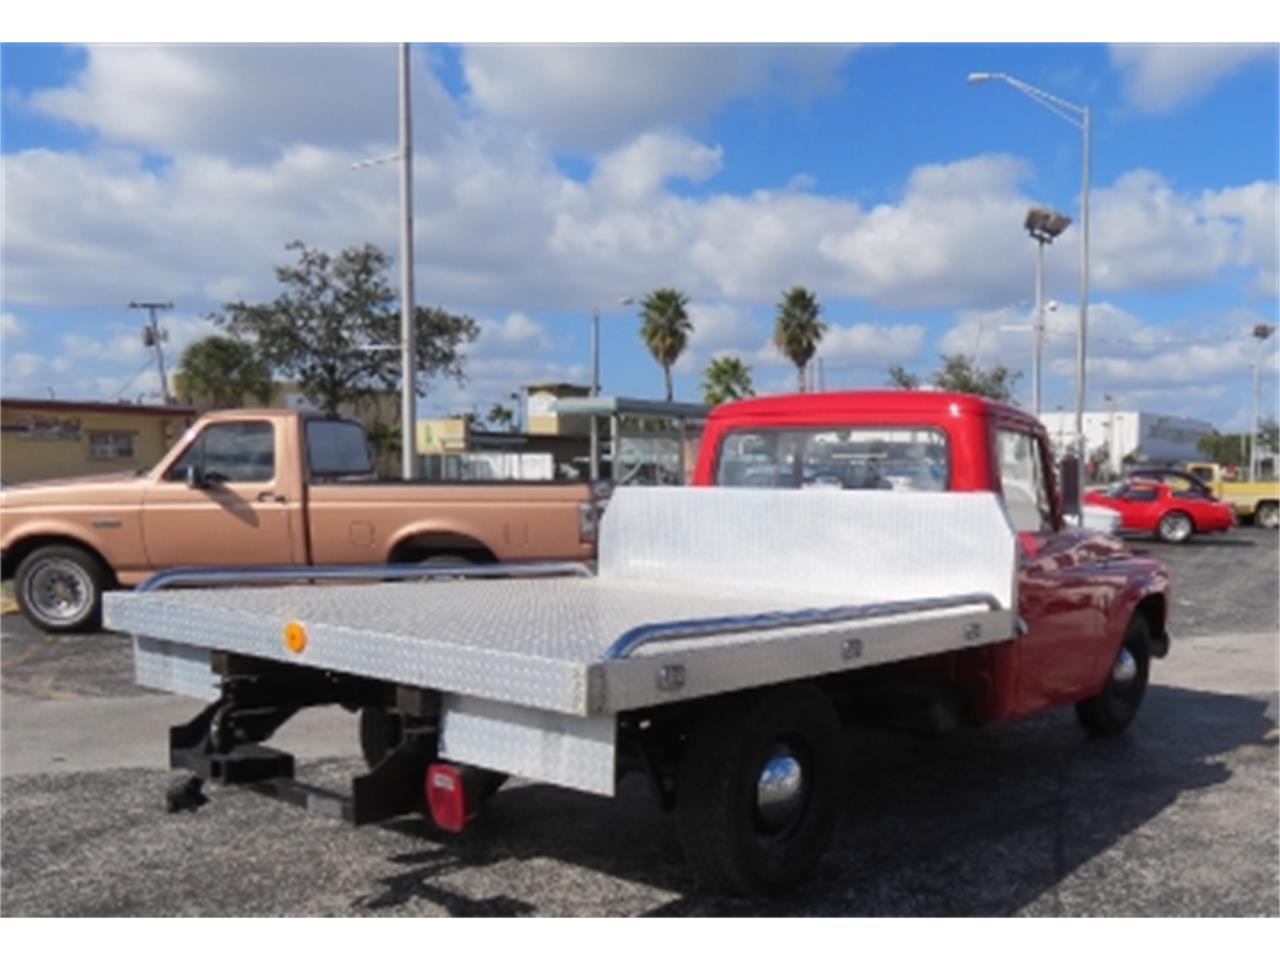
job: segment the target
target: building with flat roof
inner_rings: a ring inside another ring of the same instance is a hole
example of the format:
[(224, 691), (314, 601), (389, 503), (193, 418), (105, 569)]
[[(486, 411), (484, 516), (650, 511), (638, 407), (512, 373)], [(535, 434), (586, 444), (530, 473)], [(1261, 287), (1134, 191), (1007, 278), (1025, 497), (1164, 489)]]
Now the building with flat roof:
[[(1196, 419), (1138, 411), (1106, 411), (1083, 413), (1083, 424), (1087, 450), (1091, 461), (1096, 462), (1112, 476), (1119, 476), (1128, 464), (1169, 466), (1202, 459), (1198, 446), (1199, 439), (1216, 431), (1211, 423)], [(1056, 450), (1061, 452), (1073, 443), (1076, 414), (1072, 411), (1042, 412), (1041, 418)]]
[(193, 407), (47, 399), (0, 398), (0, 483), (8, 484), (105, 473), (134, 472), (154, 466), (197, 417)]

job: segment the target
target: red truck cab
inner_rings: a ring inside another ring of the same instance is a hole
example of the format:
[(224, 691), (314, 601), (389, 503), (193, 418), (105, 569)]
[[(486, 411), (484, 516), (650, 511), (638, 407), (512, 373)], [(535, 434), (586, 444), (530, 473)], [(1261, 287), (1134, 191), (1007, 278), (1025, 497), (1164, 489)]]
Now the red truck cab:
[(1103, 734), (1128, 724), (1145, 690), (1151, 656), (1165, 656), (1169, 647), (1167, 574), (1155, 560), (1136, 556), (1117, 539), (1065, 523), (1048, 437), (1040, 421), (1015, 407), (967, 394), (895, 390), (821, 393), (754, 398), (718, 406), (708, 418), (693, 481), (695, 485), (841, 488), (856, 496), (859, 490), (990, 492), (1000, 496), (1021, 545), (1016, 587), (1021, 635), (1008, 642), (945, 654), (890, 669), (943, 685), (958, 696), (959, 707), (970, 721), (983, 723), (1024, 716), (1047, 708), (1075, 704), (1089, 730)]

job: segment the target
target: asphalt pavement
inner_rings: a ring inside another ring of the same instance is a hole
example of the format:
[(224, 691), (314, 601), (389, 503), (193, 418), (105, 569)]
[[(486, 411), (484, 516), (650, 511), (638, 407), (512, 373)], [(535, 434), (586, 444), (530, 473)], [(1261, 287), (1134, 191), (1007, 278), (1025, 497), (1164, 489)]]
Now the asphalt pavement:
[[(6, 916), (300, 916), (690, 916), (1275, 916), (1280, 914), (1280, 786), (1277, 775), (1277, 691), (1280, 687), (1280, 551), (1275, 533), (1245, 528), (1181, 547), (1136, 541), (1167, 564), (1173, 577), (1175, 646), (1169, 658), (1157, 663), (1143, 712), (1128, 734), (1107, 742), (1086, 739), (1069, 710), (931, 739), (863, 729), (851, 738), (846, 804), (830, 851), (811, 880), (784, 899), (763, 902), (728, 900), (702, 893), (682, 858), (673, 818), (655, 808), (642, 781), (628, 779), (614, 801), (519, 781), (509, 783), (463, 836), (444, 836), (415, 817), (358, 829), (232, 788), (210, 790), (212, 802), (195, 813), (163, 813), (165, 732), (197, 711), (196, 702), (140, 690), (132, 682), (129, 642), (116, 635), (46, 638), (12, 614), (0, 619), (0, 911)], [(353, 717), (329, 707), (286, 727), (285, 746), (298, 754), (302, 778), (340, 788), (359, 769)]]

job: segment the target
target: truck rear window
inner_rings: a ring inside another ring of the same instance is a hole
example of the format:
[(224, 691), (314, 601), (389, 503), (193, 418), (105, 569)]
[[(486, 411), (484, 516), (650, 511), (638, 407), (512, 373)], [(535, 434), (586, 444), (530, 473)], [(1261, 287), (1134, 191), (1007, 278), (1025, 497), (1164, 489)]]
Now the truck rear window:
[(311, 419), (306, 422), (306, 435), (310, 475), (314, 479), (367, 476), (375, 471), (363, 428), (358, 424), (345, 421)]
[(948, 470), (947, 437), (942, 431), (928, 428), (891, 428), (871, 427), (807, 428), (733, 430), (722, 439), (717, 464), (716, 485), (738, 487), (827, 487), (848, 490), (941, 491), (947, 488)]

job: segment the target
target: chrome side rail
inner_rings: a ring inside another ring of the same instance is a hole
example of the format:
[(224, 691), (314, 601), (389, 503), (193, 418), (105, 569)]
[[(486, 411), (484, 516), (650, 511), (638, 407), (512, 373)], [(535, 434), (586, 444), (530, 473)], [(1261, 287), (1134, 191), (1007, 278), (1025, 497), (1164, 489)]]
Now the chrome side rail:
[(409, 564), (369, 565), (206, 567), (182, 567), (169, 569), (152, 575), (135, 588), (136, 592), (148, 592), (180, 586), (206, 586), (251, 585), (308, 581), (361, 581), (449, 579), (479, 579), (539, 576), (559, 576), (594, 577), (593, 572), (584, 564), (573, 562), (547, 562), (543, 563), (523, 563), (439, 566)]
[(605, 660), (624, 660), (642, 646), (659, 642), (748, 633), (774, 631), (790, 628), (844, 623), (909, 613), (934, 611), (983, 604), (995, 612), (1003, 608), (991, 593), (973, 593), (947, 597), (788, 611), (778, 611), (752, 615), (672, 621), (641, 625), (625, 632), (606, 651)]

